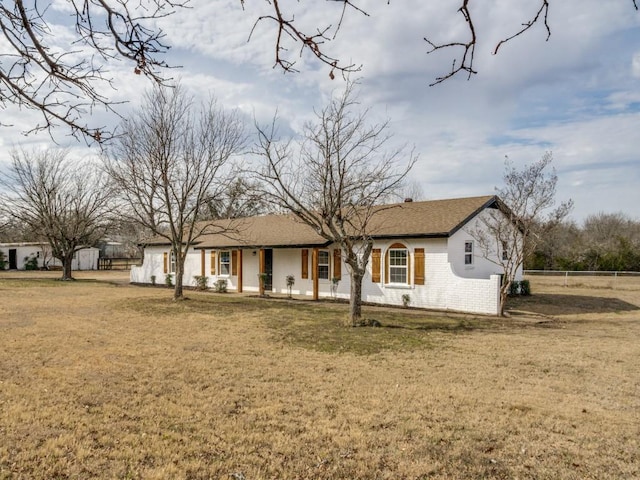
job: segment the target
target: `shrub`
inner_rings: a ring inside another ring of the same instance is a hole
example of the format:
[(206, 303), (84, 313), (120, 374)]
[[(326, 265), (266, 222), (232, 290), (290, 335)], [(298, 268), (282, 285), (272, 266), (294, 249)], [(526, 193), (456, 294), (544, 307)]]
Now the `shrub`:
[(288, 291), (288, 295), (290, 299), (292, 295), (292, 288), (295, 283), (295, 276), (290, 274), (286, 276), (286, 284)]
[(513, 281), (509, 288), (509, 295), (512, 296), (518, 295), (527, 296), (531, 295), (531, 291), (530, 284), (529, 280), (523, 280), (521, 281)]
[(201, 275), (198, 275), (194, 276), (194, 281), (197, 289), (203, 291), (208, 289), (208, 283), (209, 279), (207, 276)]
[(168, 287), (172, 287), (173, 285), (173, 278), (172, 274), (166, 274), (165, 279), (165, 285)]
[(403, 305), (405, 308), (409, 306), (411, 302), (411, 298), (409, 294), (403, 294), (402, 297), (402, 301)]
[(8, 262), (6, 259), (6, 255), (1, 249), (0, 251), (0, 270), (2, 270), (6, 269)]
[(151, 275), (150, 277), (152, 285), (155, 286), (156, 284), (156, 275)]
[(214, 291), (218, 293), (226, 293), (227, 291), (227, 280), (225, 279), (219, 279), (215, 282), (214, 287)]
[(38, 260), (36, 256), (31, 255), (24, 258), (24, 269), (27, 270), (37, 270), (38, 268)]

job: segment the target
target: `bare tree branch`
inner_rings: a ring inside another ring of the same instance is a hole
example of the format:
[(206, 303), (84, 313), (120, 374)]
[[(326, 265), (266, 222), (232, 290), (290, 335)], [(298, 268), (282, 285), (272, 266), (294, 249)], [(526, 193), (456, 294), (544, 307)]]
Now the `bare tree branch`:
[[(274, 67), (279, 66), (286, 72), (298, 72), (295, 68), (295, 61), (290, 59), (287, 55), (286, 38), (291, 39), (294, 43), (301, 42), (300, 56), (308, 49), (319, 61), (331, 67), (329, 75), (333, 80), (335, 70), (340, 71), (344, 74), (359, 71), (362, 67), (351, 64), (343, 66), (339, 64), (339, 60), (326, 54), (323, 49), (325, 42), (335, 39), (341, 27), (347, 9), (350, 8), (368, 16), (366, 12), (358, 7), (350, 0), (331, 0), (343, 3), (343, 7), (341, 15), (332, 36), (328, 36), (333, 27), (331, 24), (322, 27), (318, 27), (315, 33), (306, 33), (300, 30), (295, 23), (295, 17), (286, 17), (281, 10), (279, 0), (266, 0), (273, 8), (273, 15), (265, 15), (258, 18), (254, 24), (249, 36), (249, 41), (258, 24), (269, 19), (277, 25), (277, 34), (275, 48), (275, 60)], [(240, 1), (244, 9), (244, 0)]]
[(111, 138), (112, 133), (103, 126), (90, 125), (86, 119), (97, 106), (113, 112), (115, 104), (104, 92), (114, 86), (105, 66), (108, 61), (122, 58), (134, 63), (133, 73), (145, 75), (157, 83), (165, 81), (160, 70), (168, 66), (160, 57), (170, 48), (163, 43), (164, 32), (145, 26), (156, 19), (172, 14), (176, 8), (186, 5), (186, 1), (164, 0), (140, 0), (133, 9), (126, 0), (69, 0), (65, 2), (72, 8), (76, 37), (69, 45), (60, 44), (52, 29), (53, 23), (50, 4), (41, 9), (38, 1), (28, 3), (23, 0), (14, 0), (0, 3), (0, 32), (10, 47), (9, 51), (0, 53), (0, 105), (4, 108), (10, 104), (42, 113), (42, 121), (24, 133), (48, 131), (59, 125), (69, 126), (72, 135), (83, 138), (89, 142), (100, 142)]

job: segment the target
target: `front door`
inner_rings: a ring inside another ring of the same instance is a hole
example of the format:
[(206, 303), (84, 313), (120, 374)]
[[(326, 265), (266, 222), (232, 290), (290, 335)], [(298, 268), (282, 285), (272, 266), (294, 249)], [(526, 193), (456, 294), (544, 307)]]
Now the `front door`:
[(265, 291), (270, 292), (272, 291), (272, 287), (273, 281), (272, 283), (273, 263), (273, 249), (265, 249), (265, 273), (267, 274), (267, 278), (264, 285)]
[(17, 249), (9, 249), (9, 269), (11, 270), (15, 270), (18, 268), (17, 265)]

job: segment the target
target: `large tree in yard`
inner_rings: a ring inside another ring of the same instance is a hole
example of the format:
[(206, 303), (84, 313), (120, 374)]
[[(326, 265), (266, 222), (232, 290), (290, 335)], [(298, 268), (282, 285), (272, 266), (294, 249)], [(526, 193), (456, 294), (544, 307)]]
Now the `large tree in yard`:
[(556, 206), (556, 187), (558, 178), (554, 169), (549, 170), (553, 155), (548, 152), (539, 160), (519, 170), (508, 158), (505, 165), (504, 185), (496, 190), (501, 202), (501, 208), (485, 210), (474, 227), (467, 230), (477, 243), (481, 256), (499, 266), (504, 273), (504, 277), (500, 290), (500, 314), (504, 315), (506, 300), (517, 273), (526, 259), (532, 254), (548, 232), (560, 224), (573, 207), (572, 200), (565, 201)]
[(206, 202), (222, 194), (230, 180), (227, 176), (232, 157), (244, 147), (245, 137), (243, 124), (237, 112), (227, 112), (213, 101), (202, 105), (195, 105), (181, 86), (174, 89), (158, 87), (146, 94), (142, 108), (122, 125), (123, 132), (105, 157), (105, 164), (121, 203), (121, 214), (140, 225), (147, 231), (166, 240), (175, 259), (174, 300), (182, 299), (184, 264), (188, 249), (201, 234), (214, 232), (212, 224), (200, 222)]
[(360, 110), (354, 94), (354, 84), (349, 83), (341, 96), (332, 98), (328, 105), (316, 114), (316, 121), (305, 124), (300, 141), (277, 142), (274, 122), (269, 129), (258, 128), (258, 153), (262, 158), (262, 167), (257, 173), (264, 186), (264, 194), (277, 208), (293, 213), (300, 221), (310, 226), (324, 238), (339, 245), (350, 275), (351, 286), (349, 324), (355, 326), (363, 324), (361, 308), (362, 284), (373, 245), (370, 223), (376, 214), (385, 208), (382, 204), (396, 193), (415, 161), (413, 154), (404, 157), (404, 148), (385, 150), (389, 139), (388, 122), (370, 125), (367, 121), (368, 110)]
[(0, 180), (5, 190), (0, 199), (0, 208), (6, 216), (20, 224), (35, 237), (50, 244), (52, 256), (60, 260), (63, 266), (62, 280), (72, 280), (72, 261), (76, 252), (83, 247), (94, 245), (104, 234), (109, 225), (110, 213), (109, 203), (110, 193), (96, 165), (88, 161), (78, 163), (69, 159), (65, 151), (50, 149), (39, 151), (14, 150), (11, 154), (11, 162), (8, 170), (0, 175)]

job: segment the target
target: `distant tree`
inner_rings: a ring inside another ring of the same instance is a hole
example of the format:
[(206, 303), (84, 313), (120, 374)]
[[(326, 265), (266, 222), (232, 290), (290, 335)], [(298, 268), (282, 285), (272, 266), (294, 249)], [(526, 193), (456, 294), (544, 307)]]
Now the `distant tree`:
[(600, 213), (590, 215), (585, 219), (582, 229), (582, 268), (586, 270), (605, 270), (609, 271), (632, 270), (637, 270), (637, 256), (636, 252), (640, 247), (640, 223), (634, 221), (622, 213)]
[(533, 228), (534, 234), (539, 240), (535, 249), (525, 260), (524, 268), (530, 270), (542, 270), (573, 269), (572, 265), (579, 261), (579, 256), (581, 251), (582, 233), (580, 228), (574, 220), (566, 220), (555, 225), (535, 225)]
[(35, 151), (14, 150), (11, 154), (11, 163), (8, 170), (0, 175), (0, 182), (6, 191), (0, 200), (0, 208), (6, 215), (22, 225), (38, 239), (46, 239), (51, 248), (52, 256), (60, 260), (63, 266), (62, 280), (72, 280), (72, 261), (75, 253), (83, 247), (94, 245), (108, 227), (110, 216), (110, 192), (106, 187), (103, 177), (95, 165), (87, 161), (80, 164), (69, 159), (65, 151), (50, 149), (43, 151)]
[(509, 159), (505, 162), (504, 185), (500, 188), (496, 188), (497, 194), (506, 207), (495, 210), (488, 210), (481, 215), (475, 228), (471, 228), (468, 232), (477, 243), (481, 255), (486, 259), (501, 267), (504, 277), (500, 290), (500, 314), (504, 315), (506, 300), (513, 282), (525, 259), (533, 253), (543, 237), (566, 217), (572, 208), (573, 202), (569, 200), (554, 208), (556, 192), (557, 176), (554, 170), (546, 171), (552, 161), (552, 154), (548, 151), (540, 160), (518, 170)]
[(261, 193), (258, 183), (240, 174), (236, 178), (230, 181), (229, 184), (220, 189), (216, 194), (206, 199), (202, 211), (202, 219), (208, 220), (215, 219), (233, 219), (254, 216), (269, 212), (271, 207)]
[(403, 183), (396, 194), (397, 199), (401, 202), (406, 201), (421, 201), (425, 200), (425, 196), (424, 191), (421, 184), (415, 180), (413, 181), (407, 181)]
[(126, 218), (137, 223), (149, 232), (167, 240), (175, 259), (174, 300), (183, 299), (183, 284), (184, 264), (187, 252), (195, 240), (204, 233), (213, 233), (213, 225), (200, 221), (206, 199), (216, 198), (229, 182), (224, 172), (233, 156), (242, 150), (245, 140), (244, 127), (237, 112), (227, 112), (213, 101), (203, 105), (194, 105), (181, 86), (174, 89), (156, 87), (145, 95), (142, 108), (122, 125), (122, 133), (105, 156), (105, 165), (122, 205), (120, 212)]
[(350, 275), (351, 285), (349, 326), (363, 325), (361, 308), (362, 282), (373, 246), (370, 229), (371, 221), (385, 207), (380, 206), (397, 191), (415, 161), (413, 154), (404, 156), (404, 149), (384, 150), (390, 137), (388, 122), (371, 125), (367, 123), (368, 110), (359, 111), (353, 83), (349, 83), (341, 96), (335, 97), (317, 114), (315, 122), (306, 124), (301, 138), (298, 142), (279, 143), (276, 139), (275, 118), (270, 129), (258, 128), (258, 152), (263, 160), (263, 168), (258, 172), (258, 177), (263, 183), (263, 193), (278, 209), (291, 212), (302, 222), (310, 226), (324, 238), (339, 245)]

